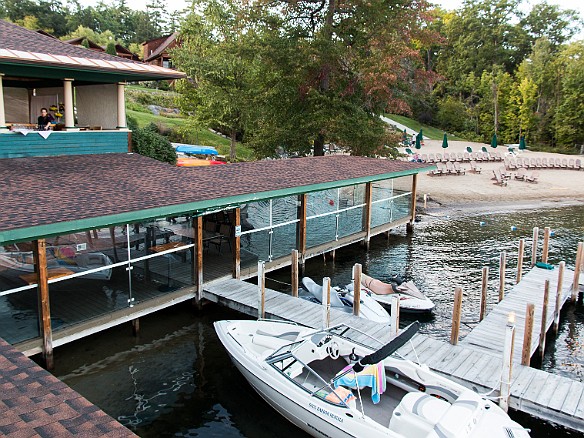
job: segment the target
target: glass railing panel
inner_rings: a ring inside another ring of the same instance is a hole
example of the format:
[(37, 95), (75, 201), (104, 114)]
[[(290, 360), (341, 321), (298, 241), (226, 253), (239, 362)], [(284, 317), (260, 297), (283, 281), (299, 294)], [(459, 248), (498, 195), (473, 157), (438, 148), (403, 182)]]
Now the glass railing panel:
[(307, 248), (309, 248), (337, 240), (336, 239), (336, 229), (337, 225), (336, 214), (329, 214), (329, 215), (317, 217), (311, 219), (307, 219), (307, 228), (306, 232)]
[(295, 223), (294, 223), (273, 228), (272, 241), (272, 259), (274, 259), (286, 256), (290, 256), (292, 250), (296, 248), (296, 236), (297, 224)]
[(344, 211), (339, 212), (339, 220), (338, 237), (340, 238), (355, 234), (363, 231), (363, 207), (359, 207), (353, 208)]

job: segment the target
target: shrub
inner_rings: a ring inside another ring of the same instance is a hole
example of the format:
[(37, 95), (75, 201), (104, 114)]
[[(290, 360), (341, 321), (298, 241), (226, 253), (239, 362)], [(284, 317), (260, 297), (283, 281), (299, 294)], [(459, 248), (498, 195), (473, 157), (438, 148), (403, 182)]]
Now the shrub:
[(132, 150), (136, 153), (164, 162), (175, 164), (177, 159), (176, 154), (168, 139), (159, 133), (158, 127), (152, 123), (143, 128), (139, 128), (135, 119), (128, 118), (128, 126), (132, 131)]

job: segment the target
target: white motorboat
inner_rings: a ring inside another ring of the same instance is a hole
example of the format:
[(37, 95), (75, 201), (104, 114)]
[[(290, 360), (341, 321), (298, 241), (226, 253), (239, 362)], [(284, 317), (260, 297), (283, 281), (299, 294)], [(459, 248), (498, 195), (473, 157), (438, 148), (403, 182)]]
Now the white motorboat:
[[(390, 324), (390, 317), (387, 311), (378, 303), (368, 295), (364, 294), (360, 298), (360, 317), (373, 321), (386, 324)], [(331, 307), (345, 311), (348, 313), (353, 313), (354, 297), (353, 292), (345, 289), (341, 289), (337, 287), (331, 287)], [(302, 282), (303, 286), (311, 295), (307, 298), (311, 301), (318, 303), (322, 303), (322, 291), (323, 287), (315, 282), (309, 277), (303, 277)]]
[(353, 340), (353, 335), (367, 336), (344, 325), (321, 331), (284, 322), (282, 321), (215, 321), (215, 330), (235, 365), (255, 390), (278, 412), (298, 427), (314, 437), (455, 438), (529, 438), (528, 432), (509, 418), (505, 412), (492, 402), (468, 389), (433, 372), (427, 367), (389, 355), (408, 341), (418, 327), (410, 327), (388, 344), (376, 351)]
[[(108, 266), (112, 264), (111, 258), (101, 252), (78, 253), (73, 247), (67, 246), (56, 246), (54, 247), (47, 247), (47, 268), (66, 268), (74, 273), (83, 272), (90, 270)], [(0, 266), (5, 269), (12, 270), (23, 273), (31, 273), (35, 271), (33, 255), (31, 251), (6, 251), (0, 253)], [(112, 273), (112, 268), (90, 273), (82, 277), (86, 279), (105, 280), (110, 280)]]
[[(397, 277), (390, 283), (385, 283), (362, 273), (361, 282), (363, 288), (373, 300), (389, 308), (391, 305), (391, 296), (397, 294), (400, 301), (400, 312), (418, 313), (419, 314), (430, 313), (434, 309), (435, 305), (431, 300), (418, 290), (415, 284), (411, 281), (404, 281)], [(353, 285), (351, 284), (346, 287), (352, 291)]]

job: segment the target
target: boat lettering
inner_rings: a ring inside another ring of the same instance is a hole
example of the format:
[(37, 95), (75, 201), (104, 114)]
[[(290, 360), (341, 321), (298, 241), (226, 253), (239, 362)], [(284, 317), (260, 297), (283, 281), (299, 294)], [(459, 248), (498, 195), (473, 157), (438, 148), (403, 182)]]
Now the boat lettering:
[(343, 418), (328, 411), (312, 403), (309, 403), (309, 407), (314, 410), (331, 418), (336, 420), (337, 421), (342, 423), (343, 422)]

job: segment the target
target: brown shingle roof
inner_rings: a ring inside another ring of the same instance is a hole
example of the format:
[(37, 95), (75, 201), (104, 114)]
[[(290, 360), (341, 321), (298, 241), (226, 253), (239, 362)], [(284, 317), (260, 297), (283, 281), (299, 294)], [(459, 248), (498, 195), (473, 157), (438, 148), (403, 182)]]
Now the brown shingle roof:
[[(388, 174), (399, 172), (409, 174), (428, 168), (427, 164), (349, 156), (332, 156), (262, 161), (193, 168), (179, 168), (136, 154), (107, 154), (103, 155), (89, 155), (0, 159), (0, 197), (3, 201), (0, 208), (0, 241), (8, 240), (5, 231), (101, 217), (123, 213), (137, 212), (160, 207), (177, 206), (174, 211), (187, 211), (184, 204), (189, 204), (194, 211), (204, 201), (211, 201), (212, 206), (226, 206), (233, 202), (248, 202), (254, 199), (278, 196), (274, 191), (291, 189), (288, 194), (324, 188), (306, 187), (317, 184), (349, 185), (365, 178), (369, 180), (389, 178)], [(160, 217), (163, 213), (157, 212), (154, 217)], [(143, 213), (142, 218), (153, 217)]]
[(166, 37), (166, 38), (153, 52), (153, 53), (146, 57), (144, 60), (146, 62), (156, 58), (157, 57), (166, 50), (171, 43), (175, 41), (178, 36), (178, 32), (176, 32), (172, 34)]
[(135, 437), (137, 436), (72, 389), (9, 345), (0, 338), (0, 436), (29, 437), (35, 436), (46, 437), (65, 437), (74, 435), (88, 437)]

